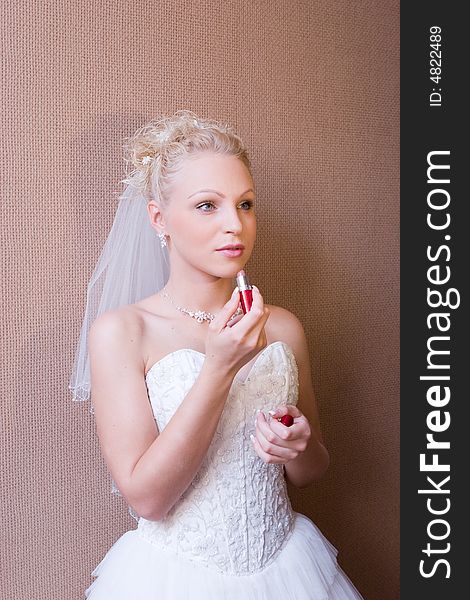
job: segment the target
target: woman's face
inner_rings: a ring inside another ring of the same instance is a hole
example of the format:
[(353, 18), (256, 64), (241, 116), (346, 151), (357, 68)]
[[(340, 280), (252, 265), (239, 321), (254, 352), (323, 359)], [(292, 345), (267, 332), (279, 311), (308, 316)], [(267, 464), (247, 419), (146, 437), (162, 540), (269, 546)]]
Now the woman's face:
[[(233, 277), (247, 262), (252, 252), (256, 235), (256, 218), (253, 204), (255, 197), (253, 180), (246, 166), (237, 157), (210, 153), (202, 153), (198, 156), (185, 159), (174, 180), (167, 207), (164, 211), (164, 230), (170, 237), (169, 245), (172, 258), (181, 259), (198, 269), (218, 277)], [(217, 250), (229, 244), (243, 244), (244, 248), (239, 256), (230, 257)]]

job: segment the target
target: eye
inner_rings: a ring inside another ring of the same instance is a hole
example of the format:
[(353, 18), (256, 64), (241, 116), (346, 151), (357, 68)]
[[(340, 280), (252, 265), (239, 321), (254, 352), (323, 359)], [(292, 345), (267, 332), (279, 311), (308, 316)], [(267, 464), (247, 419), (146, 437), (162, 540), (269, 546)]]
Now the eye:
[[(208, 201), (201, 204), (196, 207), (197, 210), (201, 210), (201, 212), (214, 212), (211, 210), (203, 208), (207, 206), (211, 207), (215, 207), (214, 203), (209, 201)], [(245, 206), (244, 211), (248, 211), (252, 209), (254, 204), (253, 200), (245, 200), (239, 205), (241, 206)]]
[[(196, 207), (198, 210), (203, 208), (205, 206), (210, 206), (214, 207), (214, 204), (211, 202), (204, 202), (203, 204), (199, 205)], [(202, 210), (202, 212), (210, 212), (212, 211), (206, 210)]]

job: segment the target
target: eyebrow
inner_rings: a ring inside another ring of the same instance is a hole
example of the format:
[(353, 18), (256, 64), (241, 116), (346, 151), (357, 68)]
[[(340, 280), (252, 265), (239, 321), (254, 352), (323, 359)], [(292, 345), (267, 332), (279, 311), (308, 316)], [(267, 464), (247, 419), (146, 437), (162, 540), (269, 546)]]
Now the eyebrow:
[[(209, 192), (210, 193), (214, 193), (222, 198), (225, 198), (224, 194), (212, 189), (204, 189), (196, 192), (195, 192), (189, 196), (188, 195), (188, 199), (196, 195), (201, 193), (205, 193)], [(255, 191), (251, 188), (250, 188), (244, 192), (240, 195), (242, 196), (251, 191), (253, 192)]]

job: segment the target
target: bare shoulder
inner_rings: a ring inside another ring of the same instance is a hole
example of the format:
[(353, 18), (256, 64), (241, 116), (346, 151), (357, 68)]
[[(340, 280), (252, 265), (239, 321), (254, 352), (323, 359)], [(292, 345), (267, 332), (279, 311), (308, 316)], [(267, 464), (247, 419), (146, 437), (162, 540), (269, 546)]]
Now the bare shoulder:
[(92, 324), (90, 328), (90, 336), (101, 338), (111, 336), (121, 335), (127, 333), (137, 333), (141, 332), (143, 327), (142, 318), (132, 305), (126, 305), (112, 310), (110, 310), (100, 315)]
[(309, 369), (310, 363), (307, 338), (302, 323), (296, 315), (290, 311), (282, 307), (273, 305), (266, 305), (270, 312), (268, 321), (269, 325), (269, 337), (274, 341), (283, 341), (293, 350), (297, 364)]
[(143, 359), (140, 355), (139, 350), (144, 332), (144, 325), (143, 320), (138, 311), (131, 305), (126, 305), (106, 312), (99, 316), (91, 325), (89, 335), (89, 348), (90, 356), (98, 356), (102, 359), (106, 356), (117, 358), (126, 356), (135, 361), (139, 361), (139, 355), (143, 365)]

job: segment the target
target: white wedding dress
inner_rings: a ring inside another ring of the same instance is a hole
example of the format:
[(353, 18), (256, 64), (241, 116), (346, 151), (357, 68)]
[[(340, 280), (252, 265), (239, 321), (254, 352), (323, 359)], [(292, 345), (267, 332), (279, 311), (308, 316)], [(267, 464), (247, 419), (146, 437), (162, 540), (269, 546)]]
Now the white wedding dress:
[[(85, 592), (85, 598), (93, 600), (362, 600), (361, 596), (336, 561), (336, 550), (308, 517), (293, 511), (287, 492), (283, 465), (265, 463), (255, 452), (249, 435), (255, 431), (254, 416), (258, 408), (266, 413), (281, 405), (298, 403), (298, 370), (292, 350), (285, 342), (277, 341), (265, 347), (257, 356), (245, 380), (238, 373), (233, 382), (215, 434), (201, 467), (188, 488), (163, 520), (151, 521), (140, 518), (136, 529), (123, 533), (91, 574), (96, 578)], [(168, 354), (152, 366), (146, 377), (149, 397), (159, 431), (163, 430), (197, 378), (204, 360), (204, 354), (185, 347)]]

